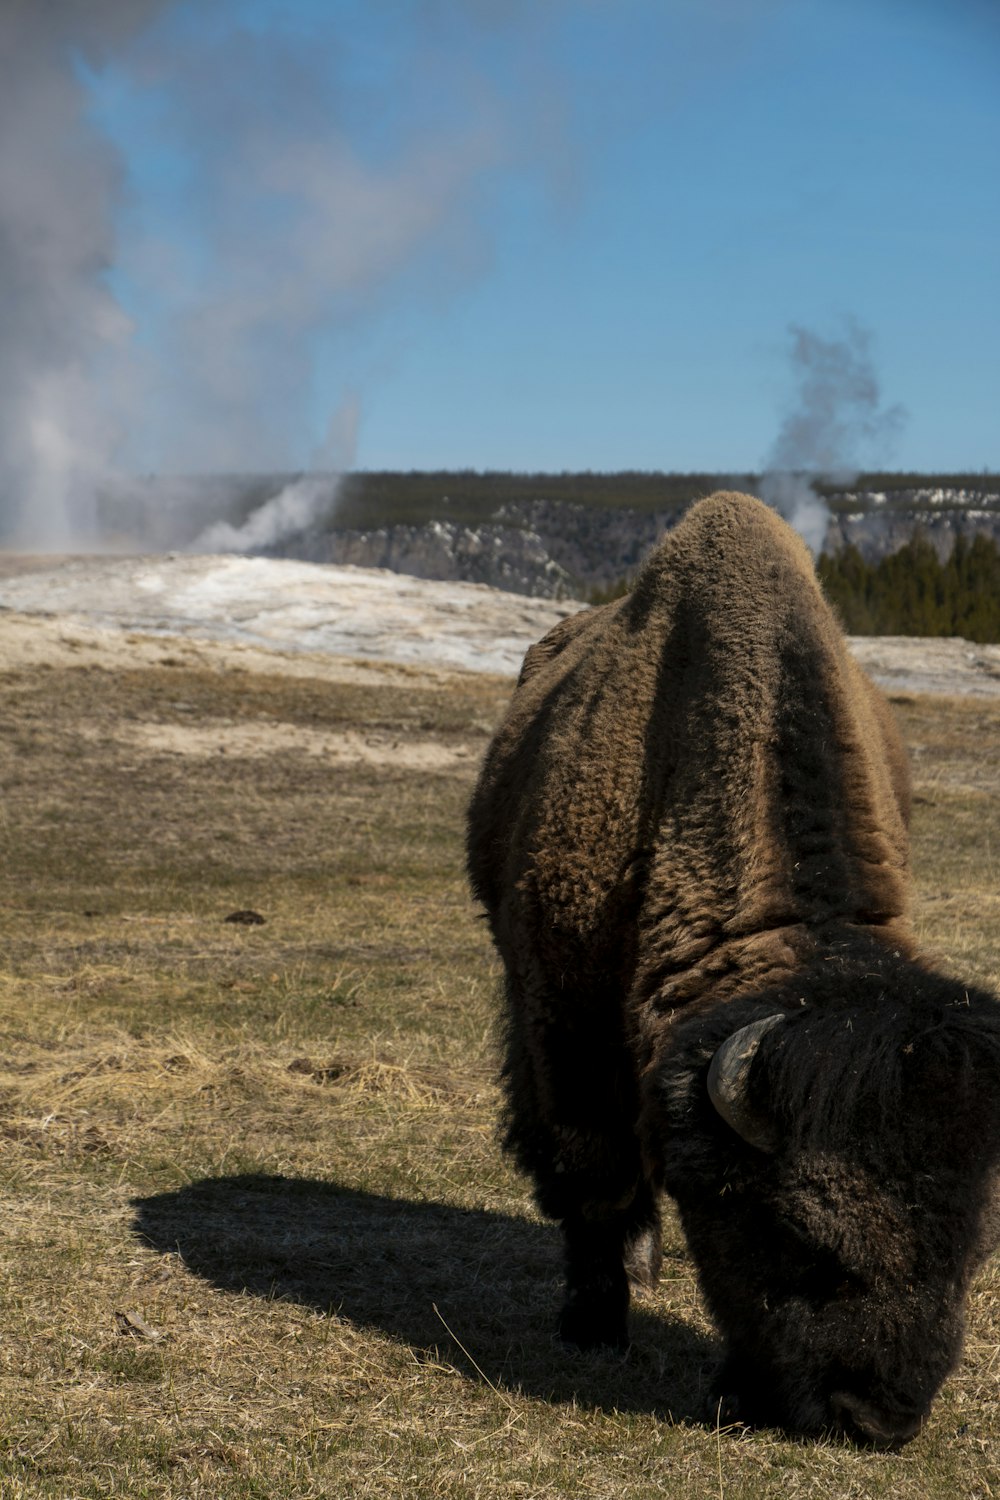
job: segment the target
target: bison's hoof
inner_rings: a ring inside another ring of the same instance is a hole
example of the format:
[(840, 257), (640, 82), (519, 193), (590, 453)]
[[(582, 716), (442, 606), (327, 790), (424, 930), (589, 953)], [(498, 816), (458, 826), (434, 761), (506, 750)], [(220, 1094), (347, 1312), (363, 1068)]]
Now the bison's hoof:
[(651, 1291), (655, 1289), (659, 1277), (662, 1261), (662, 1245), (658, 1226), (643, 1231), (626, 1245), (624, 1263), (628, 1280), (634, 1288), (645, 1291)]
[(745, 1404), (741, 1400), (738, 1394), (733, 1391), (718, 1391), (711, 1414), (721, 1428), (753, 1425), (747, 1421)]
[(558, 1329), (560, 1339), (568, 1345), (586, 1351), (603, 1347), (624, 1352), (629, 1346), (629, 1342), (626, 1319), (616, 1310), (597, 1305), (592, 1301), (571, 1297), (564, 1306), (560, 1315)]

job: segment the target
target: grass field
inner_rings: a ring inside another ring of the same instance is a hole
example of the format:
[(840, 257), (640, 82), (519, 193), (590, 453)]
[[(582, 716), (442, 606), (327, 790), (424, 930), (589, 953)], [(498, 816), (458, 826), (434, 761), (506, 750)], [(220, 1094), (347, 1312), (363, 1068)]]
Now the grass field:
[[(558, 1239), (496, 1148), (491, 1012), (498, 971), (463, 879), (460, 829), (477, 759), (510, 689), (504, 680), (373, 669), (342, 682), (186, 665), (165, 646), (159, 663), (120, 672), (82, 665), (2, 675), (0, 966), (3, 1331), (0, 1341), (0, 1496), (303, 1500), (313, 1497), (595, 1497), (1000, 1497), (1000, 1264), (985, 1270), (974, 1289), (965, 1355), (920, 1438), (896, 1456), (717, 1427), (708, 1390), (717, 1353), (679, 1233), (668, 1218), (666, 1267), (659, 1291), (636, 1311), (630, 1355), (572, 1356), (551, 1337), (560, 1279)], [(961, 973), (1000, 988), (1000, 703), (921, 698), (899, 703), (917, 774), (915, 846), (921, 939)], [(250, 910), (265, 921), (225, 921)]]

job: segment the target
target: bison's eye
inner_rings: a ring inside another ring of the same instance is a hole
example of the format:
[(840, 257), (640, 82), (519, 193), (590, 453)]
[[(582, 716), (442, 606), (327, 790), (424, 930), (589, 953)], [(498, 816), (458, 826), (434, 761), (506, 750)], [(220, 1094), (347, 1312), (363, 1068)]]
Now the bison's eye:
[(810, 1301), (819, 1304), (834, 1300), (842, 1301), (864, 1293), (865, 1287), (863, 1279), (845, 1265), (841, 1257), (834, 1251), (822, 1246), (808, 1236), (795, 1224), (785, 1221), (780, 1225), (783, 1251), (782, 1266), (785, 1281), (789, 1291)]
[(835, 1255), (819, 1258), (806, 1272), (803, 1278), (807, 1294), (813, 1301), (822, 1302), (834, 1301), (842, 1303), (865, 1293), (865, 1285), (863, 1281), (845, 1268)]

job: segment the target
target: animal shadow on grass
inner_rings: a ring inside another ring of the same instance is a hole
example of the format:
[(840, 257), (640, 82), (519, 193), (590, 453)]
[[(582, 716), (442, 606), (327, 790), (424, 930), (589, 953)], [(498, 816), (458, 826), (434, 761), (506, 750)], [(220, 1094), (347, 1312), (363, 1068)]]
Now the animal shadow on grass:
[(388, 1335), (410, 1346), (419, 1357), (443, 1358), (472, 1378), (554, 1402), (575, 1400), (592, 1407), (650, 1413), (672, 1420), (715, 1424), (709, 1384), (718, 1352), (710, 1340), (681, 1320), (632, 1307), (632, 1348), (626, 1358), (609, 1352), (577, 1355), (555, 1339), (554, 1326), (561, 1290), (561, 1245), (555, 1228), (492, 1212), (463, 1209), (435, 1202), (415, 1202), (348, 1190), (330, 1182), (277, 1176), (244, 1175), (199, 1180), (176, 1191), (134, 1201), (136, 1234), (159, 1251), (178, 1253), (190, 1271), (223, 1290), (298, 1303)]

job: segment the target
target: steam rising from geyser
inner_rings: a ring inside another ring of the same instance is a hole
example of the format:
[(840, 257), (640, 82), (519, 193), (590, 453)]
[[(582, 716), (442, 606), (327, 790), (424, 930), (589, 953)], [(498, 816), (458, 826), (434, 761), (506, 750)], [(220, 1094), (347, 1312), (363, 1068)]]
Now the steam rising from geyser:
[[(317, 451), (325, 386), (352, 387), (385, 366), (384, 330), (399, 299), (441, 298), (486, 265), (484, 197), (515, 164), (551, 174), (560, 142), (544, 145), (553, 92), (525, 60), (516, 111), (495, 88), (482, 61), (481, 35), (535, 24), (521, 5), (468, 6), (465, 0), (436, 0), (430, 41), (423, 6), (403, 7), (381, 67), (351, 67), (349, 25), (251, 24), (238, 0), (183, 7), (158, 0), (9, 0), (0, 4), (0, 539), (39, 548), (98, 544), (100, 518), (113, 498), (115, 545), (130, 545), (126, 473), (178, 477), (343, 470), (344, 454)], [(159, 179), (145, 198), (143, 170), (129, 177), (119, 151), (94, 122), (126, 100), (142, 112), (138, 150), (175, 165), (166, 208)], [(265, 515), (223, 533), (230, 546), (248, 547), (327, 502), (315, 485), (300, 483), (269, 500)], [(192, 527), (192, 486), (184, 482), (184, 518), (143, 525), (144, 535), (194, 534), (220, 515), (207, 507)], [(113, 288), (127, 288), (138, 326), (126, 316)], [(374, 153), (360, 121), (383, 121)], [(136, 515), (154, 490), (137, 482)], [(169, 483), (154, 491), (167, 504)]]
[(816, 556), (821, 551), (830, 518), (829, 508), (813, 486), (819, 480), (848, 485), (864, 465), (880, 461), (906, 420), (906, 410), (898, 404), (882, 409), (879, 386), (870, 354), (871, 334), (851, 319), (843, 339), (827, 339), (799, 325), (791, 325), (791, 361), (797, 385), (796, 403), (784, 420), (764, 463), (764, 473), (758, 486), (761, 496), (798, 530)]
[(330, 517), (335, 509), (340, 476), (304, 475), (292, 481), (259, 507), (239, 527), (223, 521), (210, 524), (190, 545), (190, 552), (223, 552), (251, 553), (271, 550), (288, 537), (302, 532)]
[(97, 68), (160, 8), (156, 0), (26, 0), (0, 5), (0, 535), (28, 546), (57, 546), (94, 539), (94, 482), (108, 469), (120, 434), (120, 417), (95, 380), (98, 363), (112, 367), (129, 340), (129, 323), (103, 279), (114, 258), (114, 220), (122, 169), (117, 153), (90, 123), (74, 57)]

